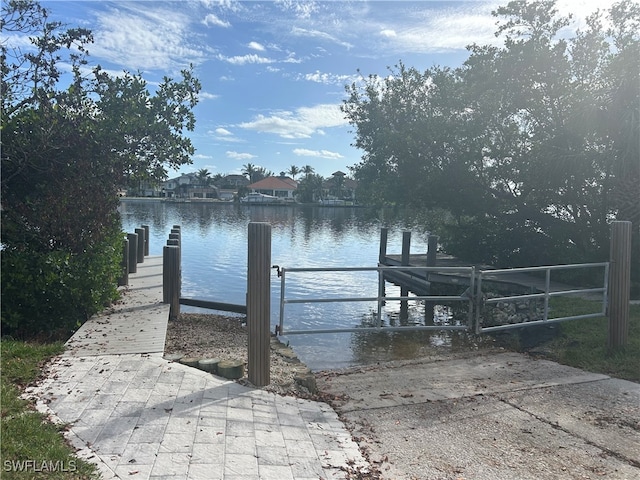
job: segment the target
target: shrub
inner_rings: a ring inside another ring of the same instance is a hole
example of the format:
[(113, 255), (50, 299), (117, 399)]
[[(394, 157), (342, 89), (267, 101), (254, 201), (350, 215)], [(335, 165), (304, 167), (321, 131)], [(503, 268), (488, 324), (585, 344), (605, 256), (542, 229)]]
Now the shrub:
[(6, 250), (2, 252), (1, 264), (3, 273), (1, 278), (2, 292), (1, 318), (3, 335), (10, 335), (16, 338), (53, 337), (57, 338), (66, 337), (91, 316), (117, 298), (116, 281), (121, 272), (120, 259), (122, 252), (122, 234), (115, 230), (109, 237), (80, 254), (57, 250), (43, 253), (26, 250)]

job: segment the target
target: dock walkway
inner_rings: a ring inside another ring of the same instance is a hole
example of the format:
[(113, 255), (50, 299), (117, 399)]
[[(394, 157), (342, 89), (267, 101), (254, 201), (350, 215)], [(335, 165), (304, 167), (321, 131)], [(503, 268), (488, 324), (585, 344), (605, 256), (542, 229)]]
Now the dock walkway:
[(369, 468), (356, 444), (332, 408), (325, 404), (292, 397), (284, 397), (256, 388), (251, 388), (163, 358), (164, 343), (169, 313), (168, 305), (162, 304), (162, 257), (147, 257), (130, 277), (121, 302), (108, 311), (87, 321), (67, 343), (67, 351), (48, 366), (45, 378), (36, 386), (27, 390), (26, 395), (36, 401), (36, 406), (56, 420), (70, 425), (66, 435), (81, 457), (97, 464), (103, 479), (174, 479), (178, 480), (257, 479), (273, 480), (340, 479), (355, 468)]

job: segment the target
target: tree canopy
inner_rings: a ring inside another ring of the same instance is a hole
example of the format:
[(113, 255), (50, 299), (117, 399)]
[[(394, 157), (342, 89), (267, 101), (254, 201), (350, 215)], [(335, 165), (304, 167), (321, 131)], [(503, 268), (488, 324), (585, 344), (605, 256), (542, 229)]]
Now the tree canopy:
[[(62, 318), (65, 313), (53, 310), (67, 307), (66, 315), (74, 319), (92, 314), (114, 295), (122, 238), (117, 210), (118, 190), (133, 180), (159, 181), (166, 177), (167, 169), (191, 162), (194, 147), (184, 133), (194, 128), (195, 120), (192, 110), (197, 102), (200, 85), (190, 69), (182, 71), (180, 80), (165, 78), (152, 94), (141, 73), (110, 75), (98, 66), (89, 69), (87, 47), (92, 42), (92, 33), (86, 29), (70, 28), (48, 19), (48, 11), (34, 1), (10, 0), (2, 4), (2, 31), (11, 33), (2, 41), (2, 153), (2, 327), (18, 328), (34, 318)], [(50, 272), (46, 285), (34, 281), (34, 271)], [(79, 276), (74, 283), (76, 291), (72, 293), (67, 274)], [(77, 315), (68, 310), (80, 305)], [(82, 269), (73, 270), (84, 261)]]
[(369, 76), (363, 84), (351, 84), (342, 108), (355, 132), (355, 145), (365, 152), (360, 163), (351, 168), (359, 184), (359, 198), (373, 203), (401, 205), (416, 209), (445, 209), (447, 221), (431, 229), (436, 229), (449, 252), (465, 258), (509, 266), (578, 261), (603, 257), (608, 247), (608, 224), (612, 219), (640, 221), (639, 55), (640, 6), (627, 0), (619, 3), (606, 12), (598, 12), (589, 17), (586, 27), (568, 39), (564, 28), (570, 20), (558, 16), (553, 0), (532, 2), (513, 1), (493, 13), (499, 20), (496, 35), (504, 41), (502, 47), (470, 45), (468, 60), (459, 68), (434, 67), (423, 72), (400, 63), (384, 78)]

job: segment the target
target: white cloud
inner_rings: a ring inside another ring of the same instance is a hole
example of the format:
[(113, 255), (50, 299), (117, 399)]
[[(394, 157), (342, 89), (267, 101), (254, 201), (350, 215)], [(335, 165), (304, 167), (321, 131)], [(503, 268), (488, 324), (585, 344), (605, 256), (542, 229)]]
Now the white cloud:
[(207, 133), (211, 135), (216, 139), (221, 142), (230, 143), (240, 143), (243, 141), (237, 137), (230, 131), (223, 127), (219, 127), (214, 130)]
[(317, 2), (310, 0), (305, 1), (295, 0), (276, 0), (274, 3), (279, 6), (282, 10), (286, 10), (294, 12), (297, 17), (307, 19), (311, 17), (314, 13), (318, 12), (319, 8)]
[(236, 160), (250, 160), (257, 157), (255, 155), (248, 153), (241, 153), (233, 151), (226, 151), (226, 153), (227, 157)]
[(321, 31), (317, 30), (313, 30), (297, 27), (293, 27), (291, 31), (291, 35), (302, 37), (317, 39), (337, 44), (349, 49), (353, 47), (351, 43), (342, 41), (334, 36), (328, 33)]
[(228, 57), (222, 55), (218, 55), (218, 59), (235, 65), (256, 64), (263, 64), (274, 63), (274, 60), (267, 58), (254, 54), (250, 54), (248, 55)]
[(352, 83), (360, 78), (359, 76), (355, 75), (340, 75), (329, 73), (322, 73), (316, 70), (314, 73), (300, 74), (298, 77), (298, 79), (329, 85), (343, 85)]
[(495, 18), (491, 16), (491, 11), (496, 8), (499, 4), (487, 2), (470, 6), (439, 8), (429, 8), (418, 10), (408, 24), (406, 17), (402, 19), (400, 24), (394, 24), (393, 19), (382, 23), (378, 30), (380, 39), (389, 50), (397, 52), (414, 53), (440, 53), (457, 50), (461, 50), (471, 43), (486, 44), (495, 44), (497, 41), (494, 35), (495, 27)]
[(164, 7), (162, 3), (156, 5), (148, 2), (126, 4), (116, 4), (118, 8), (111, 8), (97, 12), (97, 27), (93, 29), (95, 41), (90, 47), (91, 56), (105, 59), (130, 70), (169, 70), (186, 67), (189, 63), (198, 64), (205, 58), (205, 52), (190, 43), (191, 31), (190, 27), (191, 21), (189, 16)]
[(248, 44), (248, 48), (259, 51), (263, 51), (262, 52), (266, 50), (265, 47), (261, 44), (257, 42), (253, 41), (252, 41)]
[(211, 13), (206, 15), (203, 21), (203, 23), (207, 26), (213, 26), (227, 28), (231, 27), (231, 24), (227, 21), (221, 19), (214, 14), (211, 14)]
[(206, 100), (215, 99), (219, 98), (219, 95), (213, 94), (206, 92), (201, 92), (198, 94), (198, 98), (202, 100)]
[(293, 150), (293, 153), (298, 156), (313, 157), (319, 158), (334, 159), (339, 159), (344, 156), (336, 152), (332, 152), (327, 150), (311, 150), (298, 148)]
[(242, 123), (238, 126), (244, 129), (252, 130), (261, 133), (269, 133), (277, 135), (283, 138), (294, 139), (309, 138), (313, 135), (325, 135), (323, 128), (328, 128), (340, 126), (347, 124), (343, 114), (340, 110), (339, 105), (333, 104), (322, 104), (312, 107), (301, 107), (294, 112), (286, 111), (275, 112), (269, 116), (259, 115), (252, 121)]

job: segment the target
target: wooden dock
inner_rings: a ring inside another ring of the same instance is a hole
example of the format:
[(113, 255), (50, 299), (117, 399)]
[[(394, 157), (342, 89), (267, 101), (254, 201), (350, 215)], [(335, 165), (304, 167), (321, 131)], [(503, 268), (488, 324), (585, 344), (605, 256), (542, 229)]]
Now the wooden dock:
[[(465, 262), (451, 255), (440, 253), (436, 253), (438, 237), (429, 237), (427, 253), (423, 254), (410, 254), (410, 246), (411, 232), (403, 232), (402, 254), (387, 254), (387, 231), (384, 227), (381, 231), (379, 262), (379, 266), (435, 267), (443, 270), (419, 271), (421, 270), (384, 272), (385, 280), (399, 286), (404, 290), (412, 292), (417, 295), (423, 296), (430, 295), (432, 283), (455, 286), (467, 287), (471, 286), (471, 275), (463, 272), (446, 272), (447, 268), (475, 267), (476, 272), (482, 271), (483, 282), (489, 282), (496, 286), (511, 290), (515, 293), (520, 292), (545, 292), (545, 278), (523, 273), (516, 270), (512, 273), (504, 273), (493, 275), (489, 272), (497, 268), (486, 264)], [(565, 291), (575, 288), (558, 282), (551, 282), (549, 291)]]
[(145, 257), (144, 263), (137, 264), (137, 272), (129, 275), (129, 285), (122, 288), (123, 295), (121, 300), (101, 313), (87, 320), (66, 343), (66, 355), (77, 356), (109, 355), (114, 354), (163, 354), (169, 314), (169, 305), (162, 303), (162, 256)]

